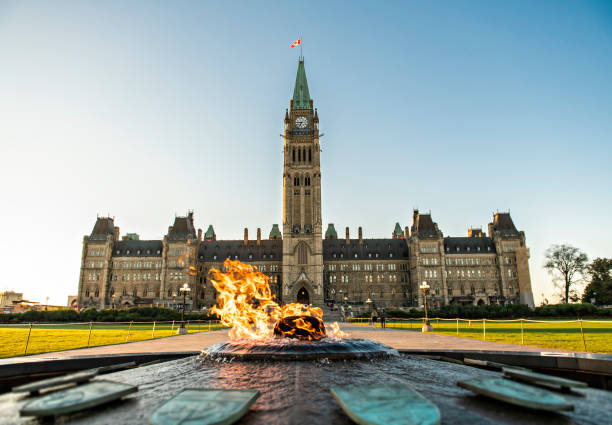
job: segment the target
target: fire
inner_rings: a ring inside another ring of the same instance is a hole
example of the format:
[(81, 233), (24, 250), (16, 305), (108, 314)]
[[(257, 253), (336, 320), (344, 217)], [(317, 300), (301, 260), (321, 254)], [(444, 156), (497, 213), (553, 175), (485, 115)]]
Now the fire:
[[(318, 340), (325, 337), (326, 333), (323, 324), (323, 313), (322, 309), (298, 303), (279, 305), (271, 291), (269, 284), (269, 277), (258, 271), (256, 267), (227, 258), (224, 263), (225, 273), (215, 268), (210, 270), (211, 281), (218, 293), (217, 304), (210, 309), (211, 313), (216, 313), (221, 319), (221, 323), (231, 328), (229, 334), (231, 339), (261, 339), (272, 338), (275, 333), (280, 336), (290, 337), (308, 340)], [(332, 327), (332, 335), (339, 337), (347, 335), (339, 331), (339, 327), (336, 322)]]

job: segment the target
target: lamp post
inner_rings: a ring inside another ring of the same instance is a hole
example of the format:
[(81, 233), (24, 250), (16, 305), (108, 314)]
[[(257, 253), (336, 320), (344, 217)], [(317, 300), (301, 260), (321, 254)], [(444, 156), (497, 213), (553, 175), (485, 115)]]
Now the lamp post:
[(430, 288), (430, 286), (426, 283), (428, 282), (422, 281), (424, 282), (420, 285), (420, 289), (423, 291), (424, 295), (425, 318), (425, 322), (422, 328), (422, 332), (429, 332), (433, 330), (433, 328), (430, 324), (428, 319), (427, 304), (427, 293)]
[(112, 296), (113, 309), (115, 309), (115, 297), (116, 297), (114, 293)]
[(191, 290), (188, 285), (187, 283), (184, 283), (182, 287), (179, 288), (179, 290), (183, 295), (183, 305), (181, 317), (181, 324), (178, 330), (177, 329), (177, 334), (187, 334), (187, 330), (185, 327), (184, 316), (186, 304), (186, 296)]
[(177, 295), (175, 291), (173, 294), (173, 302), (172, 309), (175, 310), (176, 310), (176, 297)]

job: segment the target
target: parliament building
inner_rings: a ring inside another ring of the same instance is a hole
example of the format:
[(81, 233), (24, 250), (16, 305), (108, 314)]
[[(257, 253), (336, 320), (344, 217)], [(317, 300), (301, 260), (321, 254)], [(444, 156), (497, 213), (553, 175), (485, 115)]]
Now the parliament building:
[[(136, 233), (128, 233), (122, 237), (113, 217), (98, 217), (90, 235), (84, 236), (78, 292), (76, 302), (80, 308), (147, 305), (172, 306), (183, 301), (178, 289), (186, 283), (190, 286), (187, 308), (198, 309), (210, 307), (216, 302), (216, 293), (208, 278), (210, 267), (220, 268), (227, 257), (257, 266), (258, 270), (268, 275), (274, 295), (282, 302), (300, 302), (317, 306), (331, 302), (349, 304), (355, 311), (369, 308), (365, 301), (370, 300), (372, 306), (397, 309), (423, 306), (423, 293), (417, 288), (424, 280), (430, 285), (429, 306), (437, 307), (452, 304), (470, 304), (475, 305), (520, 303), (534, 306), (528, 262), (529, 255), (524, 232), (517, 230), (509, 213), (497, 211), (485, 231), (481, 228), (471, 228), (465, 237), (445, 236), (429, 214), (413, 210), (411, 227), (396, 224), (389, 238), (363, 239), (361, 226), (352, 238), (348, 227), (340, 238), (333, 224), (328, 222), (325, 232), (322, 220), (319, 117), (308, 89), (304, 61), (299, 60), (293, 96), (284, 118), (283, 168), (282, 185), (283, 196), (282, 229), (275, 223), (266, 238), (262, 238), (261, 228), (250, 238), (246, 228), (243, 240), (218, 240), (211, 224), (204, 233), (195, 226), (193, 212), (175, 218), (162, 240), (140, 240)], [(197, 274), (189, 273), (189, 266), (195, 266)]]

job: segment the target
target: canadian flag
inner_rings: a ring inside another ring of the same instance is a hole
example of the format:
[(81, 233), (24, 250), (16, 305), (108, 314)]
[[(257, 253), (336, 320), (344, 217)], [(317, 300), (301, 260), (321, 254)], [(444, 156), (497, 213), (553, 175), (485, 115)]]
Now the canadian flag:
[(297, 45), (301, 45), (301, 38), (296, 41), (292, 43), (290, 47), (293, 48), (297, 46)]

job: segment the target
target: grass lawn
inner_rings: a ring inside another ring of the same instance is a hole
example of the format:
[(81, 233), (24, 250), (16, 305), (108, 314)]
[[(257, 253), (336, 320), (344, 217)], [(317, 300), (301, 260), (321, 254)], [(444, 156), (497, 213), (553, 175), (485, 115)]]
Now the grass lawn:
[[(43, 325), (33, 324), (28, 342), (29, 324), (13, 325), (0, 325), (0, 358), (24, 355), (27, 341), (27, 354), (35, 354), (80, 348), (123, 343), (152, 339), (164, 338), (175, 334), (180, 323), (176, 322), (173, 327), (171, 323), (156, 324), (153, 335), (153, 323), (137, 324), (120, 324), (105, 323), (99, 324), (93, 323), (91, 335), (89, 329), (90, 323), (64, 325), (60, 324)], [(209, 328), (208, 323), (188, 323), (188, 332), (191, 333), (222, 329), (224, 327), (216, 323), (212, 323)]]
[[(599, 320), (605, 323), (595, 323), (583, 322), (584, 338), (586, 345), (585, 351), (579, 322), (564, 323), (560, 320), (546, 323), (535, 323), (524, 321), (523, 326), (523, 344), (541, 347), (612, 354), (612, 321)], [(438, 320), (434, 319), (429, 321), (434, 329), (434, 333), (478, 339), (484, 338), (488, 341), (521, 344), (521, 322), (504, 322), (486, 321), (486, 336), (483, 330), (483, 323), (481, 319), (473, 320), (459, 320), (459, 328), (457, 333), (457, 321), (453, 319), (449, 320)], [(423, 323), (422, 320), (403, 320), (401, 321), (387, 321), (387, 327), (411, 330), (420, 332)], [(367, 320), (364, 321), (352, 322), (356, 324), (367, 324)], [(376, 325), (380, 327), (380, 322)]]

